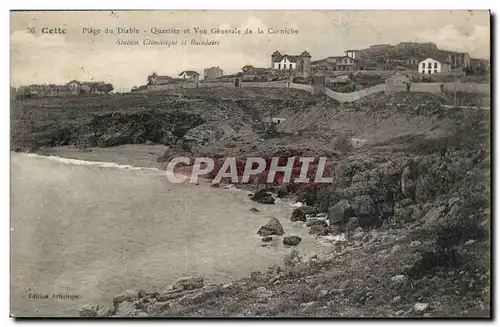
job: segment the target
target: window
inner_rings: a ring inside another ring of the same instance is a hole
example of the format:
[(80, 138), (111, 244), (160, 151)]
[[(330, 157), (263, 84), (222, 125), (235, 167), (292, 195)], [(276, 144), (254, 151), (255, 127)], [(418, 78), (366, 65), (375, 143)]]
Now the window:
[(432, 67), (432, 63), (428, 62), (427, 67), (430, 68)]
[(432, 75), (432, 72), (430, 68), (428, 71), (429, 76), (431, 73)]
[(281, 64), (279, 62), (278, 67), (278, 69), (281, 69)]
[(425, 70), (422, 70), (422, 74), (425, 74)]
[(434, 63), (434, 68), (437, 69), (437, 62)]
[(289, 69), (292, 69), (292, 63), (289, 64)]
[(422, 63), (422, 68), (425, 69), (425, 63)]
[(436, 74), (438, 72), (437, 69), (434, 69), (434, 73)]

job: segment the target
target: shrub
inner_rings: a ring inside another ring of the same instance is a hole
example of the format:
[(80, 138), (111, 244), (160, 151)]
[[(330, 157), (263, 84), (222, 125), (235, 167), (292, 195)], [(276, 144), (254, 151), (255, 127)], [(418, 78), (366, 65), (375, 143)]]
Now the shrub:
[(468, 212), (461, 212), (458, 216), (445, 218), (437, 227), (434, 231), (436, 244), (438, 248), (443, 250), (453, 248), (454, 246), (462, 244), (470, 239), (482, 238), (485, 234), (484, 230), (481, 227), (476, 215), (469, 215)]

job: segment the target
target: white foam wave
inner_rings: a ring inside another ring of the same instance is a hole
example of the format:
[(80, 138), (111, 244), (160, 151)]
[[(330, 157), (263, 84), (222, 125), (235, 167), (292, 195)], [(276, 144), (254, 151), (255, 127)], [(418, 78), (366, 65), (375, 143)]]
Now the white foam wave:
[(129, 165), (125, 165), (111, 162), (95, 161), (67, 158), (51, 155), (48, 156), (30, 153), (21, 153), (20, 155), (37, 158), (45, 159), (54, 161), (65, 164), (83, 166), (92, 166), (102, 168), (110, 168), (126, 170), (143, 170), (147, 171), (164, 172), (158, 168), (150, 167), (140, 167)]

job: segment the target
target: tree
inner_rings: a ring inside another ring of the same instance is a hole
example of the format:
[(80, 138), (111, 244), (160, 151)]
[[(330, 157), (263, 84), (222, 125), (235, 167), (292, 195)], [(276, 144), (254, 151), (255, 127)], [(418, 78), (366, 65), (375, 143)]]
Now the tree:
[(101, 90), (102, 91), (107, 94), (108, 93), (112, 92), (114, 90), (114, 86), (113, 85), (109, 83), (104, 83), (106, 84), (102, 84), (100, 88)]

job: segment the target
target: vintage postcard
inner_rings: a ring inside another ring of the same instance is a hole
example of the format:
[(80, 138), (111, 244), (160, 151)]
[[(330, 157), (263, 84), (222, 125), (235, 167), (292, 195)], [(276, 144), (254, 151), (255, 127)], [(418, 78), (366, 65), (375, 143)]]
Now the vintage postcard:
[(384, 318), (491, 317), (491, 209), (490, 11), (119, 11), (10, 11), (10, 122), (11, 126), (10, 317), (265, 317)]

